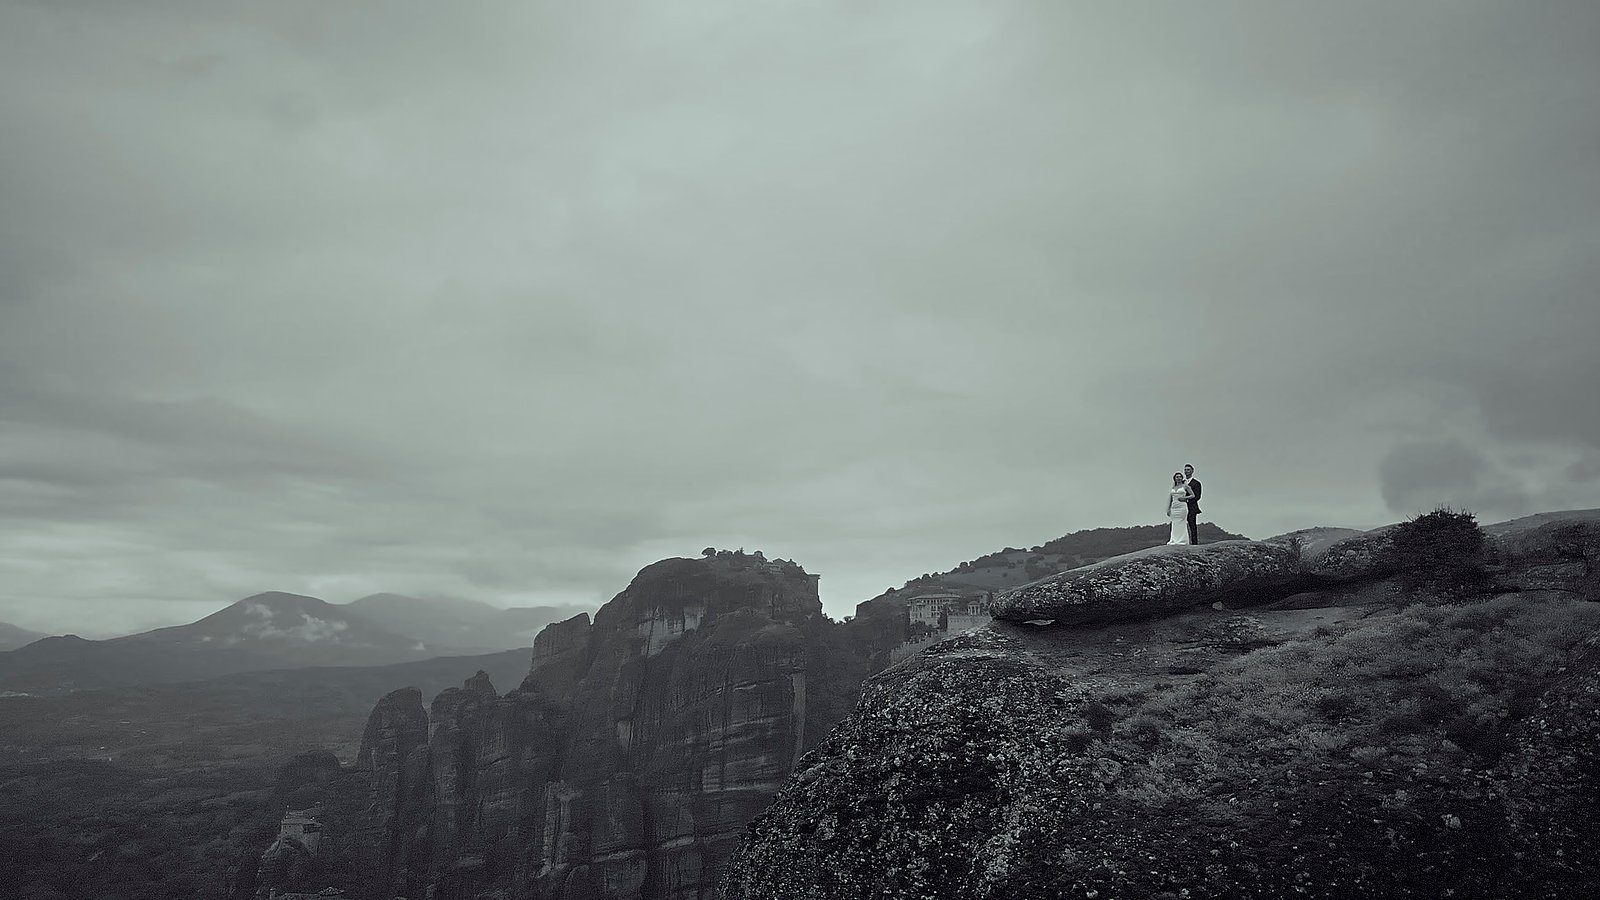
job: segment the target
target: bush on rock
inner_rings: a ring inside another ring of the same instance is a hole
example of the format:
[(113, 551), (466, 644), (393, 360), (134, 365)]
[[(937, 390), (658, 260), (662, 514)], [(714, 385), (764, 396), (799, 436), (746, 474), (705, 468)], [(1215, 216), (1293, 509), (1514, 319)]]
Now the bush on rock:
[(1404, 586), (1410, 590), (1434, 595), (1446, 600), (1464, 600), (1483, 593), (1489, 584), (1486, 562), (1486, 538), (1471, 512), (1442, 506), (1397, 525), (1391, 533), (1390, 561), (1400, 573)]

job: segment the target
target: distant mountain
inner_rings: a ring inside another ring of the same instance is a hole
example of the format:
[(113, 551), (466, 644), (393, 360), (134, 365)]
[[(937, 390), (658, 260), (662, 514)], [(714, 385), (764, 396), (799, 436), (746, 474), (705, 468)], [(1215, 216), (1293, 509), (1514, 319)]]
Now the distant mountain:
[(416, 638), (433, 651), (482, 652), (531, 647), (533, 639), (544, 626), (594, 609), (586, 606), (545, 606), (502, 609), (477, 601), (449, 598), (421, 598), (391, 593), (380, 593), (364, 597), (341, 607), (379, 627)]
[(559, 605), (557, 606), (513, 607), (500, 610), (500, 626), (508, 637), (514, 636), (521, 642), (516, 646), (531, 646), (533, 640), (547, 625), (568, 620), (582, 613), (595, 614), (597, 606)]
[(422, 659), (439, 653), (430, 653), (425, 640), (386, 629), (345, 606), (334, 605), (314, 597), (280, 592), (268, 592), (251, 596), (188, 625), (167, 627), (110, 641), (203, 649), (223, 648), (264, 656), (282, 663), (275, 668), (323, 665), (372, 666)]
[(0, 654), (0, 692), (40, 693), (196, 681), (239, 673), (321, 666), (384, 666), (446, 656), (461, 656), (531, 648), (534, 636), (546, 625), (588, 610), (581, 607), (530, 607), (502, 609), (471, 600), (415, 598), (397, 594), (375, 594), (346, 605), (331, 604), (314, 597), (282, 592), (267, 592), (248, 597), (195, 622), (102, 641), (86, 640), (75, 635), (45, 638)]
[(16, 649), (46, 637), (46, 635), (0, 621), (0, 651), (7, 651)]
[(171, 646), (120, 639), (105, 641), (87, 640), (76, 635), (48, 637), (9, 652), (0, 652), (0, 695), (9, 692), (40, 694), (85, 689), (189, 681), (244, 671), (283, 667), (282, 662), (246, 649), (223, 646)]
[(312, 597), (271, 591), (241, 600), (195, 622), (102, 641), (86, 640), (75, 635), (45, 638), (13, 651), (0, 653), (0, 692), (40, 693), (201, 680), (236, 673), (320, 665), (373, 666), (413, 661), (443, 655), (449, 651), (431, 651), (424, 642), (382, 628), (342, 607)]

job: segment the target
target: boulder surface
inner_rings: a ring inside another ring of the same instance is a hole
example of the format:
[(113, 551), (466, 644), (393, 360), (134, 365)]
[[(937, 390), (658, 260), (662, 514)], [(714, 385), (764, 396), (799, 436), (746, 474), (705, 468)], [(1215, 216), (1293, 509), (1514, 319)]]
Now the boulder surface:
[(1180, 545), (1151, 548), (1061, 573), (998, 596), (991, 610), (994, 618), (1012, 621), (1053, 620), (1055, 624), (1084, 625), (1158, 616), (1219, 601), (1242, 605), (1263, 598), (1276, 599), (1308, 581), (1299, 545), (1293, 540), (1233, 541), (1195, 546)]

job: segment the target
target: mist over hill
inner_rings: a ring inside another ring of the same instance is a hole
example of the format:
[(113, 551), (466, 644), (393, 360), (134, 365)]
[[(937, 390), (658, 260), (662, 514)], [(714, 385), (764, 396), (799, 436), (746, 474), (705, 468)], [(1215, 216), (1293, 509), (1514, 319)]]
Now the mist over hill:
[(379, 593), (360, 598), (340, 608), (382, 627), (414, 638), (432, 649), (442, 649), (454, 652), (486, 652), (530, 646), (538, 631), (548, 624), (567, 619), (582, 612), (592, 612), (595, 607), (570, 605), (502, 608), (478, 601), (456, 598), (424, 598), (393, 593)]
[(68, 635), (37, 639), (0, 655), (0, 691), (35, 693), (194, 681), (238, 673), (315, 666), (383, 666), (444, 656), (476, 655), (530, 647), (539, 627), (582, 610), (575, 607), (538, 607), (503, 609), (467, 600), (421, 599), (395, 594), (372, 595), (349, 604), (331, 604), (314, 597), (283, 592), (265, 592), (245, 598), (194, 622), (99, 641)]
[(0, 651), (6, 651), (13, 650), (46, 637), (43, 633), (33, 631), (0, 621)]
[(113, 639), (113, 642), (158, 645), (169, 650), (176, 647), (225, 647), (280, 660), (290, 665), (379, 665), (423, 657), (429, 649), (418, 639), (391, 631), (366, 616), (352, 615), (350, 610), (310, 596), (268, 591), (248, 597), (195, 622)]

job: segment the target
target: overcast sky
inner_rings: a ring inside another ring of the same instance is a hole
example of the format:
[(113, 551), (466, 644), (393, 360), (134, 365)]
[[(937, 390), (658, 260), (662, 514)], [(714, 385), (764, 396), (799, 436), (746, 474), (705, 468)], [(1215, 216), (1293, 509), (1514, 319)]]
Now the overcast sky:
[(0, 619), (40, 630), (100, 634), (192, 620), (250, 593), (277, 588), (344, 602), (377, 590), (470, 597), (498, 604), (602, 603), (646, 563), (716, 545), (794, 559), (820, 576), (825, 608), (837, 618), (886, 587), (1008, 545), (1028, 547), (1083, 527), (1160, 523), (1171, 472), (1188, 460), (1206, 484), (1205, 518), (1255, 538), (1320, 523), (1370, 528), (1450, 501), (1493, 521), (1540, 510), (1600, 506), (1600, 7), (1593, 3), (807, 3), (704, 0), (657, 4), (0, 0)]

